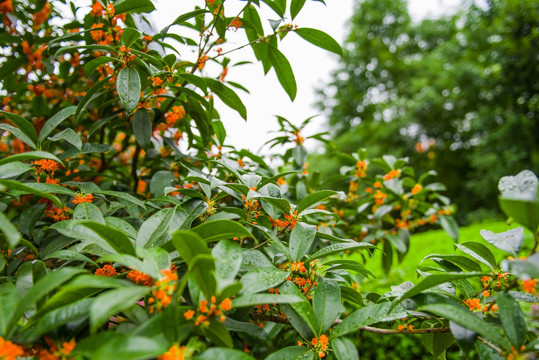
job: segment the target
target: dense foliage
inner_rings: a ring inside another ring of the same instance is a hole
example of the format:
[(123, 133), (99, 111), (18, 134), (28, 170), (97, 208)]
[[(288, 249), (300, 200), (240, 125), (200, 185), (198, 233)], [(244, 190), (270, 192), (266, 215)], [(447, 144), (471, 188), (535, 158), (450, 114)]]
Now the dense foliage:
[[(539, 98), (537, 50), (539, 46), (539, 4), (533, 0), (464, 1), (456, 15), (418, 21), (411, 20), (405, 0), (393, 1), (364, 0), (358, 2), (351, 20), (341, 68), (334, 74), (333, 91), (324, 90), (321, 105), (328, 112), (335, 147), (327, 152), (330, 157), (335, 150), (349, 153), (360, 147), (367, 148), (375, 156), (391, 153), (400, 156), (409, 156), (413, 166), (424, 171), (431, 168), (443, 175), (449, 196), (459, 206), (459, 220), (473, 221), (481, 213), (470, 211), (481, 208), (484, 215), (493, 215), (496, 204), (495, 184), (501, 176), (528, 168), (539, 171), (539, 131), (537, 118)], [(338, 162), (324, 161), (319, 161), (324, 174), (330, 174), (339, 166)]]
[[(532, 232), (536, 243), (523, 243), (523, 227), (500, 234), (482, 232), (485, 241), (509, 254), (499, 264), (486, 245), (469, 242), (455, 243), (457, 254), (431, 254), (417, 270), (420, 279), (398, 285), (385, 294), (359, 292), (360, 281), (373, 275), (363, 261), (379, 250), (386, 273), (408, 253), (410, 234), (419, 228), (442, 226), (456, 242), (459, 230), (452, 216), (454, 208), (431, 172), (417, 175), (405, 160), (389, 155), (368, 159), (364, 150), (341, 156), (346, 163), (337, 177), (348, 185), (346, 193), (325, 188), (318, 173), (309, 171), (305, 141), (326, 141), (320, 133), (307, 140), (301, 133), (309, 120), (298, 126), (279, 116), (280, 133), (269, 145), (285, 147), (278, 170), (269, 166), (263, 157), (225, 145), (226, 133), (214, 104), (214, 95), (246, 118), (246, 110), (236, 90), (244, 87), (225, 80), (236, 46), (225, 41), (229, 31), (242, 32), (266, 72), (273, 69), (285, 91), (293, 98), (297, 89), (290, 64), (277, 46), (293, 33), (324, 49), (340, 54), (342, 48), (324, 32), (283, 22), (285, 15), (295, 18), (306, 1), (258, 0), (244, 1), (240, 11), (229, 16), (224, 1), (207, 0), (191, 12), (179, 15), (173, 24), (156, 34), (146, 34), (143, 14), (155, 10), (151, 0), (94, 1), (89, 9), (69, 2), (71, 15), (57, 12), (64, 2), (3, 0), (0, 4), (2, 53), (6, 56), (0, 67), (2, 86), (0, 189), (0, 358), (83, 359), (358, 359), (360, 354), (352, 338), (357, 333), (420, 335), (432, 356), (441, 358), (455, 339), (464, 352), (476, 351), (482, 359), (527, 357), (537, 351), (537, 319), (532, 316), (529, 303), (534, 302), (539, 274), (537, 251), (539, 215), (538, 180), (530, 170), (500, 180), (500, 204), (504, 212)], [(282, 20), (262, 24), (259, 6), (269, 6)], [(174, 49), (178, 43), (195, 48), (196, 58), (185, 58)], [(209, 75), (206, 64), (217, 63), (218, 73)]]

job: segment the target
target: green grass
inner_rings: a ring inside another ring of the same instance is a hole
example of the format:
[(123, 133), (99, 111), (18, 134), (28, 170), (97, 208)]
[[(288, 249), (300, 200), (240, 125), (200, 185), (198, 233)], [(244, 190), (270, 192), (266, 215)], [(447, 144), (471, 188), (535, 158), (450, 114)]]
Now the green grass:
[[(381, 251), (376, 251), (374, 257), (369, 259), (365, 265), (376, 277), (376, 279), (364, 279), (361, 284), (361, 292), (371, 292), (384, 293), (390, 290), (391, 286), (398, 285), (408, 280), (414, 282), (417, 277), (416, 271), (422, 259), (426, 256), (433, 253), (444, 254), (454, 254), (455, 252), (452, 239), (442, 230), (433, 230), (411, 236), (410, 249), (401, 264), (397, 263), (395, 258), (393, 266), (389, 274), (385, 275), (381, 265)], [(492, 251), (498, 261), (509, 255), (504, 252), (495, 248), (482, 239), (479, 233), (483, 229), (489, 230), (496, 233), (520, 226), (515, 223), (509, 226), (504, 222), (494, 222), (490, 221), (459, 228), (459, 243), (470, 241), (475, 241), (480, 242), (488, 246)], [(525, 230), (523, 249), (530, 249), (533, 244), (533, 236), (529, 231)], [(421, 265), (435, 265), (433, 261), (427, 260)]]

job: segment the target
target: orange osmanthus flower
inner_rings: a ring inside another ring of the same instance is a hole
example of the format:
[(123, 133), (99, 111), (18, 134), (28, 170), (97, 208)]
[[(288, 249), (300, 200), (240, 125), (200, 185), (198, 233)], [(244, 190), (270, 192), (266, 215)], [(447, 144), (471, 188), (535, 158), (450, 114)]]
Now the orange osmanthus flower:
[(94, 274), (98, 276), (112, 277), (116, 275), (117, 274), (116, 269), (111, 265), (107, 264), (100, 268), (95, 270)]
[(538, 279), (530, 279), (526, 280), (523, 280), (522, 282), (524, 291), (530, 293), (530, 294), (534, 294), (536, 291), (536, 290)]
[(90, 192), (90, 194), (83, 195), (85, 194), (77, 194), (73, 200), (74, 205), (75, 204), (86, 203), (90, 203), (92, 202), (94, 198), (92, 194)]
[(476, 298), (472, 299), (469, 299), (465, 300), (465, 304), (468, 306), (471, 311), (477, 310), (481, 310), (482, 306), (481, 307), (480, 299)]
[(12, 342), (8, 340), (6, 340), (1, 337), (0, 338), (0, 359), (5, 360), (15, 360), (20, 356), (24, 355), (24, 350), (23, 350), (22, 346), (19, 345)]

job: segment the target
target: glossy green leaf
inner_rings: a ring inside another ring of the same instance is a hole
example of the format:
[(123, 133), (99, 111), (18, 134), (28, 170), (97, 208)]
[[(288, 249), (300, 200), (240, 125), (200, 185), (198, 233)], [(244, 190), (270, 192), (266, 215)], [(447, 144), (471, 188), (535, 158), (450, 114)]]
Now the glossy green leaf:
[(218, 242), (211, 252), (215, 262), (216, 271), (215, 273), (218, 283), (219, 290), (233, 282), (242, 264), (242, 253), (243, 251), (240, 245), (232, 240), (225, 239)]
[(123, 29), (123, 30), (121, 38), (121, 42), (127, 47), (129, 47), (140, 38), (141, 34), (139, 31), (134, 28), (130, 27), (127, 27)]
[(0, 130), (3, 130), (11, 132), (13, 136), (17, 137), (20, 140), (29, 146), (33, 149), (36, 149), (36, 145), (26, 134), (16, 127), (13, 126), (5, 123), (0, 123)]
[(140, 77), (138, 73), (134, 68), (126, 67), (121, 70), (117, 76), (116, 87), (119, 97), (125, 109), (130, 114), (138, 105), (141, 93), (141, 84)]
[(490, 250), (484, 245), (480, 243), (474, 242), (466, 242), (461, 244), (455, 244), (456, 247), (466, 254), (471, 256), (477, 260), (483, 263), (492, 269), (496, 266), (496, 261), (494, 256)]
[(60, 159), (54, 155), (48, 152), (42, 151), (32, 151), (23, 153), (12, 155), (0, 159), (0, 166), (11, 162), (28, 160), (41, 159), (46, 159), (53, 160), (59, 163), (63, 163)]
[(93, 191), (94, 194), (101, 194), (110, 196), (118, 198), (132, 203), (144, 209), (146, 209), (145, 203), (134, 196), (124, 192), (108, 190), (99, 190), (97, 191)]
[(304, 5), (306, 0), (292, 0), (290, 6), (291, 19), (293, 20), (301, 10), (302, 9)]
[(77, 150), (81, 151), (82, 149), (83, 144), (81, 139), (77, 133), (73, 130), (71, 128), (67, 128), (62, 131), (54, 136), (53, 137), (49, 137), (48, 140), (53, 141), (57, 141), (64, 140), (74, 146)]
[(332, 254), (339, 253), (345, 251), (349, 251), (353, 250), (362, 249), (376, 248), (377, 247), (369, 243), (362, 243), (359, 242), (355, 243), (344, 243), (334, 244), (324, 247), (312, 255), (309, 256), (309, 260), (318, 259)]
[(207, 300), (216, 294), (217, 286), (217, 281), (215, 275), (215, 261), (211, 255), (200, 254), (195, 256), (194, 256), (189, 264), (189, 272), (192, 278), (196, 283), (199, 289), (201, 290)]
[(250, 307), (251, 306), (265, 304), (271, 304), (275, 303), (280, 304), (285, 304), (303, 302), (307, 299), (296, 295), (280, 294), (249, 294), (240, 296), (232, 300), (232, 308)]
[[(300, 291), (297, 286), (290, 281), (287, 281), (278, 287), (279, 291), (284, 295), (293, 296), (303, 300), (288, 304), (294, 314), (298, 315), (301, 319), (301, 325), (306, 328), (301, 331), (304, 336), (317, 334), (319, 327), (319, 322), (310, 303)], [(293, 320), (291, 320), (291, 324), (300, 332), (299, 324), (295, 324)], [(290, 311), (285, 311), (285, 314), (290, 318)]]
[(301, 346), (289, 346), (276, 351), (267, 356), (264, 360), (305, 360), (310, 359), (310, 360), (314, 359), (314, 354), (310, 348)]
[(300, 202), (297, 208), (298, 214), (299, 216), (305, 210), (323, 201), (329, 197), (338, 193), (336, 191), (328, 190), (323, 190), (308, 195)]
[(287, 272), (272, 266), (273, 267), (259, 268), (246, 273), (241, 278), (242, 287), (241, 294), (252, 294), (268, 290), (271, 288), (275, 288), (286, 280), (290, 274)]
[(125, 13), (147, 13), (151, 12), (156, 9), (153, 4), (150, 0), (124, 0), (120, 1), (117, 1), (114, 5), (115, 10), (115, 14), (118, 15)]
[(253, 360), (256, 359), (249, 355), (244, 352), (238, 350), (225, 348), (214, 347), (206, 350), (199, 355), (196, 356), (192, 359), (197, 360)]
[(32, 123), (19, 115), (3, 111), (0, 111), (1, 115), (2, 114), (9, 120), (25, 135), (30, 139), (33, 144), (33, 148), (37, 147), (36, 146), (37, 140), (37, 133)]
[(292, 68), (290, 64), (286, 58), (277, 48), (272, 46), (268, 46), (268, 56), (272, 66), (275, 70), (277, 77), (283, 88), (287, 93), (292, 101), (295, 99), (297, 92), (297, 87), (295, 77)]
[(82, 111), (86, 106), (93, 98), (96, 93), (103, 90), (104, 86), (108, 84), (112, 76), (108, 76), (93, 85), (86, 93), (80, 101), (77, 107), (74, 117), (74, 123), (78, 123), (79, 118)]
[(70, 355), (78, 355), (88, 359), (97, 360), (132, 360), (153, 359), (167, 351), (169, 346), (160, 339), (112, 331), (102, 331), (93, 336), (86, 337), (77, 343), (77, 347)]
[(462, 268), (470, 271), (481, 272), (481, 266), (476, 262), (464, 256), (454, 255), (430, 254), (422, 259), (421, 263), (426, 260), (430, 259), (438, 263), (440, 260), (444, 261), (448, 261)]
[(422, 334), (422, 342), (423, 344), (433, 356), (434, 359), (438, 359), (454, 341), (455, 339), (451, 333), (434, 333), (430, 334)]
[(198, 235), (207, 243), (213, 242), (225, 239), (231, 239), (235, 237), (252, 237), (252, 234), (247, 230), (240, 223), (226, 219), (222, 219), (204, 223), (193, 228), (190, 230)]
[(105, 221), (99, 208), (95, 204), (91, 203), (81, 203), (76, 206), (73, 213), (73, 220), (83, 221), (84, 220), (89, 220), (97, 222), (101, 224), (105, 224)]
[(51, 200), (57, 207), (63, 207), (62, 202), (55, 196), (43, 191), (38, 190), (24, 183), (12, 180), (0, 179), (0, 185), (5, 187), (11, 189), (19, 191), (23, 193), (32, 194)]
[(135, 256), (135, 250), (133, 244), (128, 236), (121, 231), (115, 229), (104, 224), (94, 221), (87, 221), (83, 221), (77, 222), (77, 224), (89, 229), (108, 244), (110, 247), (120, 254), (126, 254)]
[(524, 230), (521, 226), (501, 233), (496, 233), (486, 230), (481, 230), (480, 233), (484, 240), (501, 250), (515, 256), (519, 253), (523, 240), (524, 234)]
[(324, 270), (329, 271), (343, 269), (350, 270), (361, 274), (366, 277), (371, 277), (375, 278), (374, 274), (370, 271), (362, 264), (358, 261), (352, 260), (338, 259), (340, 260), (335, 260), (327, 261), (322, 265), (329, 266)]
[(291, 256), (293, 261), (301, 260), (310, 248), (312, 245), (315, 238), (316, 232), (316, 226), (307, 224), (302, 222), (298, 222), (292, 231), (290, 236), (289, 247)]
[(189, 265), (192, 261), (194, 257), (201, 254), (205, 255), (209, 255), (210, 251), (207, 247), (204, 241), (195, 233), (191, 231), (182, 230), (178, 230), (172, 234), (172, 242), (174, 246), (184, 261)]
[(504, 349), (507, 349), (511, 346), (504, 336), (502, 336), (499, 330), (478, 317), (466, 308), (456, 303), (450, 302), (444, 302), (431, 303), (419, 306), (416, 310), (429, 312), (453, 321), (463, 327), (471, 330), (488, 339), (493, 341)]
[(153, 133), (152, 128), (151, 120), (148, 111), (145, 109), (138, 109), (133, 116), (132, 126), (133, 132), (137, 141), (141, 148), (146, 149), (150, 143), (151, 138)]
[(486, 273), (476, 272), (471, 272), (467, 273), (459, 272), (454, 273), (452, 272), (445, 272), (447, 273), (433, 274), (429, 275), (423, 279), (417, 284), (402, 295), (393, 301), (393, 306), (395, 306), (403, 301), (420, 293), (426, 290), (447, 282), (481, 276), (487, 275)]
[(527, 335), (526, 334), (526, 320), (524, 314), (517, 301), (510, 295), (503, 292), (498, 292), (496, 298), (496, 302), (499, 308), (498, 313), (506, 335), (514, 347), (518, 349), (525, 343)]
[(537, 200), (532, 201), (528, 199), (516, 199), (499, 197), (499, 203), (500, 207), (505, 214), (516, 222), (526, 227), (534, 233), (539, 225), (539, 201)]
[(299, 35), (299, 36), (316, 46), (342, 56), (343, 52), (341, 46), (330, 36), (324, 32), (320, 30), (309, 28), (299, 28), (294, 31)]
[(96, 297), (90, 308), (90, 332), (95, 333), (98, 329), (108, 321), (110, 317), (130, 308), (134, 306), (138, 306), (136, 303), (139, 299), (151, 291), (151, 287), (135, 286), (130, 287), (121, 288), (108, 291)]
[(243, 119), (247, 120), (247, 111), (240, 97), (231, 89), (222, 83), (214, 79), (210, 78), (203, 78), (208, 86), (226, 105), (235, 110), (241, 115)]
[(80, 269), (67, 267), (63, 267), (52, 272), (35, 283), (35, 284), (20, 300), (7, 327), (8, 333), (27, 309), (31, 306), (42, 299), (52, 291), (56, 289), (61, 285), (76, 275), (84, 272), (84, 269)]
[(174, 217), (175, 208), (170, 208), (168, 209), (164, 209), (154, 214), (143, 223), (139, 230), (136, 241), (136, 247), (150, 247), (157, 243), (167, 234), (169, 229), (169, 225)]
[(71, 115), (75, 114), (77, 107), (75, 106), (70, 106), (63, 109), (58, 112), (46, 122), (39, 134), (39, 139), (38, 143), (41, 145), (48, 136), (64, 121)]
[(339, 285), (335, 280), (319, 277), (317, 286), (313, 296), (313, 307), (314, 313), (319, 323), (319, 328), (318, 333), (319, 335), (325, 332), (333, 323), (337, 318), (340, 312), (341, 306), (341, 294)]
[(359, 360), (358, 350), (354, 344), (351, 340), (345, 337), (333, 338), (331, 342), (331, 347), (335, 356), (339, 360)]
[(84, 72), (87, 77), (89, 77), (101, 66), (107, 64), (112, 61), (113, 62), (119, 61), (118, 60), (118, 59), (108, 56), (100, 56), (87, 62), (84, 66)]
[(390, 321), (407, 317), (407, 314), (401, 306), (392, 309), (391, 303), (382, 303), (380, 304), (371, 305), (357, 310), (343, 319), (343, 321), (335, 327), (331, 335), (331, 338), (335, 338), (358, 331), (361, 327), (370, 325), (384, 321)]
[(0, 165), (0, 179), (4, 179), (15, 178), (18, 176), (34, 169), (33, 167), (21, 162), (17, 161), (18, 162), (11, 162), (6, 164)]
[(455, 220), (452, 216), (451, 216), (444, 215), (440, 216), (440, 222), (442, 227), (445, 231), (455, 242), (458, 241), (459, 236), (459, 232), (458, 225)]

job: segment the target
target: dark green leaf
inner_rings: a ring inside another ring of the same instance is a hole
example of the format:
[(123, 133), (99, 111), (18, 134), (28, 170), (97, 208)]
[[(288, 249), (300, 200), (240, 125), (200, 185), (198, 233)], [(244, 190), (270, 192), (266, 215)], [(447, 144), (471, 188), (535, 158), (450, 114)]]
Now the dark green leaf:
[(152, 128), (151, 120), (148, 111), (145, 109), (140, 109), (135, 112), (133, 117), (132, 126), (133, 132), (138, 143), (145, 150), (150, 143), (150, 141), (153, 133)]
[(225, 239), (231, 239), (235, 237), (252, 237), (252, 234), (248, 231), (240, 224), (237, 222), (225, 219), (222, 219), (204, 223), (193, 228), (190, 230), (197, 234), (207, 243), (213, 242)]
[(7, 188), (19, 191), (23, 193), (27, 193), (32, 194), (49, 199), (58, 207), (63, 207), (62, 202), (55, 196), (43, 191), (38, 190), (26, 184), (16, 181), (12, 180), (0, 179), (0, 185), (1, 185)]
[(284, 89), (287, 93), (292, 101), (295, 99), (297, 92), (297, 87), (294, 74), (290, 64), (284, 55), (276, 48), (272, 46), (268, 46), (268, 53), (269, 59), (271, 63), (274, 68), (279, 81)]
[(494, 256), (490, 250), (484, 245), (476, 242), (467, 242), (460, 244), (455, 244), (455, 246), (463, 252), (471, 256), (477, 260), (485, 264), (492, 269), (496, 266), (496, 261)]
[(115, 10), (115, 14), (118, 15), (125, 13), (146, 13), (151, 12), (156, 9), (150, 0), (125, 0), (114, 3)]
[(299, 28), (294, 31), (301, 37), (314, 45), (334, 53), (342, 56), (343, 52), (341, 46), (330, 36), (324, 32), (316, 29), (308, 28)]
[(4, 111), (0, 111), (3, 115), (7, 118), (21, 131), (31, 140), (34, 145), (33, 147), (34, 149), (37, 142), (37, 133), (32, 123), (24, 118), (18, 115)]
[(312, 255), (309, 256), (309, 260), (317, 259), (323, 257), (333, 254), (357, 249), (362, 249), (375, 248), (377, 247), (369, 243), (362, 243), (359, 242), (355, 243), (344, 243), (334, 244), (324, 247)]
[(341, 304), (341, 294), (339, 285), (335, 280), (318, 277), (318, 286), (317, 286), (313, 296), (313, 307), (314, 313), (319, 323), (319, 328), (318, 333), (319, 335), (325, 332), (333, 323), (337, 318), (340, 312)]
[(242, 117), (242, 118), (247, 119), (247, 111), (241, 99), (233, 90), (226, 86), (222, 83), (214, 79), (208, 78), (203, 78), (208, 86), (225, 104), (238, 112)]
[(331, 346), (337, 360), (359, 360), (358, 350), (354, 344), (351, 340), (345, 337), (341, 337), (335, 338), (331, 341)]
[(511, 295), (503, 292), (497, 292), (496, 301), (499, 309), (498, 313), (506, 334), (514, 347), (518, 349), (526, 342), (526, 322), (524, 314), (518, 303)]
[(76, 113), (77, 107), (75, 106), (70, 106), (61, 110), (48, 120), (43, 127), (39, 135), (39, 139), (38, 143), (41, 145), (46, 138), (52, 133), (54, 129), (70, 116)]
[(127, 235), (120, 231), (108, 226), (104, 224), (99, 223), (95, 221), (81, 221), (76, 223), (89, 229), (108, 244), (115, 251), (120, 254), (126, 254), (135, 256), (135, 250), (133, 244)]
[(458, 241), (459, 233), (458, 225), (454, 219), (454, 218), (450, 216), (449, 216), (444, 215), (440, 216), (440, 222), (442, 227), (445, 231), (455, 242)]
[(308, 195), (300, 202), (297, 208), (298, 214), (299, 216), (305, 210), (310, 208), (320, 202), (337, 193), (336, 191), (328, 190), (323, 190)]
[(290, 237), (289, 246), (291, 257), (293, 261), (301, 260), (310, 248), (315, 238), (316, 232), (316, 226), (307, 224), (302, 222), (298, 222), (292, 231)]
[(35, 159), (47, 159), (57, 161), (58, 163), (62, 163), (62, 161), (54, 155), (48, 152), (42, 151), (32, 151), (18, 154), (5, 157), (0, 160), (0, 165), (2, 165), (11, 162), (17, 161), (21, 161)]
[(141, 84), (140, 77), (138, 73), (134, 68), (127, 67), (122, 69), (119, 73), (117, 77), (116, 88), (121, 101), (125, 109), (130, 114), (138, 105), (141, 93)]
[(272, 267), (258, 268), (243, 275), (241, 279), (242, 286), (241, 294), (251, 294), (265, 291), (271, 288), (275, 288), (286, 280), (289, 275), (289, 272), (284, 271), (274, 266)]

